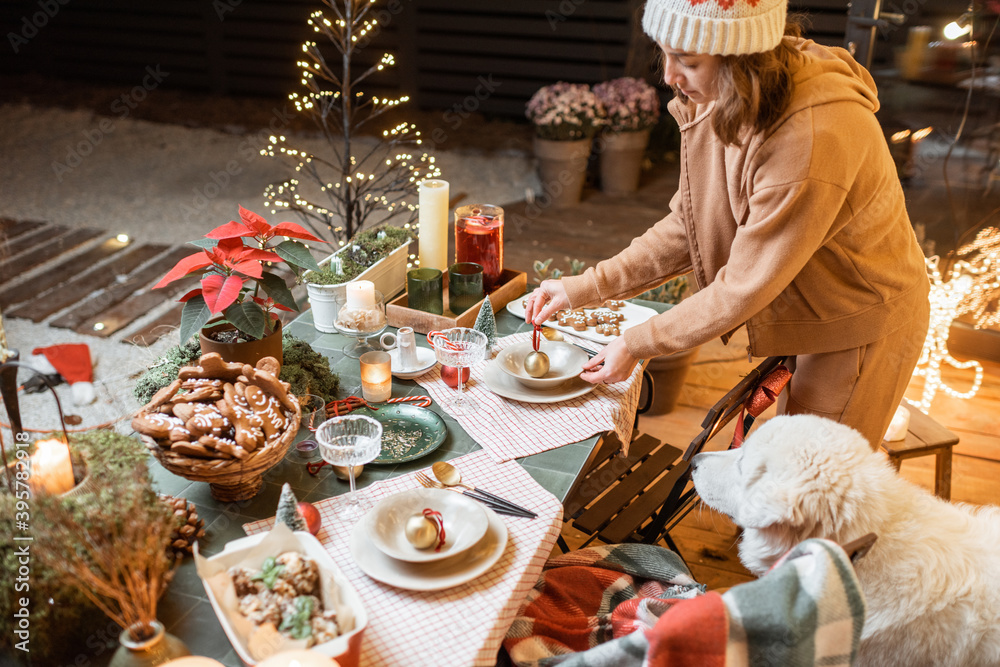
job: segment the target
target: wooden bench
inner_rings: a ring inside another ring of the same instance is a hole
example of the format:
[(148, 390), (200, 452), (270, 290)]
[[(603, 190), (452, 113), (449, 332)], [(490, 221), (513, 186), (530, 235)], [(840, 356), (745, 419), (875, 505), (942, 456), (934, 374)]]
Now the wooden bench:
[(891, 463), (898, 471), (903, 459), (932, 455), (936, 455), (935, 476), (935, 494), (946, 500), (951, 500), (952, 449), (959, 441), (959, 437), (915, 407), (905, 404), (910, 413), (910, 421), (906, 437), (899, 441), (883, 441), (881, 445), (888, 455)]

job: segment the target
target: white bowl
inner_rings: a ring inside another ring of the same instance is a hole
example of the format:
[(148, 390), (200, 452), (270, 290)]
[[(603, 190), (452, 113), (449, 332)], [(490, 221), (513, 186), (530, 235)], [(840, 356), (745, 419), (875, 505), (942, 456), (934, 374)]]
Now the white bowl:
[(589, 358), (583, 349), (563, 342), (544, 340), (539, 349), (549, 357), (550, 369), (542, 378), (532, 378), (524, 369), (524, 358), (534, 350), (530, 341), (515, 344), (505, 348), (499, 352), (496, 358), (497, 365), (505, 372), (527, 387), (534, 389), (550, 389), (558, 386), (579, 375)]
[[(479, 503), (453, 491), (441, 489), (418, 488), (398, 493), (383, 499), (364, 517), (372, 541), (378, 549), (390, 557), (409, 562), (431, 562), (454, 556), (472, 547), (482, 539), (489, 525), (488, 517)], [(441, 513), (445, 531), (445, 543), (438, 552), (434, 548), (417, 549), (405, 537), (405, 524), (410, 517), (420, 514), (425, 507)]]

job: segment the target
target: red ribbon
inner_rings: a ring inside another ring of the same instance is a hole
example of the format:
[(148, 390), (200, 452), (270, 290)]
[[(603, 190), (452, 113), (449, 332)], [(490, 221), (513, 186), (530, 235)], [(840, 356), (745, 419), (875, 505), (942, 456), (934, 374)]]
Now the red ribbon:
[(443, 518), (440, 512), (428, 508), (422, 510), (423, 515), (437, 526), (438, 534), (438, 544), (434, 551), (439, 553), (445, 542), (445, 530), (443, 522)]
[(761, 381), (744, 403), (743, 408), (737, 422), (732, 444), (730, 448), (733, 449), (741, 447), (747, 433), (757, 417), (775, 402), (778, 396), (790, 380), (792, 375), (785, 366), (781, 365), (776, 368)]
[(542, 328), (540, 324), (533, 324), (532, 341), (532, 347), (535, 352), (539, 351), (541, 338), (541, 328)]

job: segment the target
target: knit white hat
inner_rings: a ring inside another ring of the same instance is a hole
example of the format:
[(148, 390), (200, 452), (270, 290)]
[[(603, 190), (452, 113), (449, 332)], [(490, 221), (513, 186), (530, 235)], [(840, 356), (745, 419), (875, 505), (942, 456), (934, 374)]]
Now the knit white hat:
[(675, 49), (697, 54), (724, 55), (748, 54), (769, 51), (780, 43), (784, 32), (788, 0), (647, 0), (642, 23), (644, 31), (658, 43)]

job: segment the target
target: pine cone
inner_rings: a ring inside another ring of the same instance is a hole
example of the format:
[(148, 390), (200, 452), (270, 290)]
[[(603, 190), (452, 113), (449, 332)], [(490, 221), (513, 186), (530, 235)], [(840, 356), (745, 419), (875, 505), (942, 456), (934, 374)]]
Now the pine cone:
[(194, 542), (205, 535), (204, 520), (199, 518), (195, 505), (185, 499), (161, 494), (160, 498), (172, 511), (175, 517), (175, 528), (171, 536), (170, 549), (177, 558), (183, 558), (185, 554), (192, 554)]

